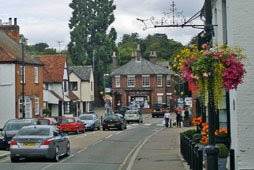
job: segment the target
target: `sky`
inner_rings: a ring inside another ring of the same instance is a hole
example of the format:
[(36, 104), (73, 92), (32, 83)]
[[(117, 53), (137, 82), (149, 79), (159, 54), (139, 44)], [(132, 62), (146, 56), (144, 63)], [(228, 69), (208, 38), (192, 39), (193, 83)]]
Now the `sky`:
[[(17, 18), (20, 29), (20, 33), (24, 35), (28, 40), (29, 45), (41, 42), (44, 42), (55, 48), (59, 49), (59, 43), (61, 50), (65, 49), (70, 40), (69, 28), (68, 26), (72, 11), (69, 5), (72, 0), (0, 0), (0, 17), (3, 23), (8, 22), (8, 18)], [(200, 30), (189, 28), (155, 28), (143, 29), (145, 28), (144, 24), (135, 18), (148, 19), (145, 23), (149, 26), (152, 26), (149, 19), (154, 18), (154, 21), (160, 21), (164, 16), (169, 24), (170, 20), (169, 18), (165, 17), (164, 13), (169, 13), (172, 2), (171, 0), (114, 0), (114, 4), (116, 5), (116, 10), (114, 11), (115, 21), (110, 27), (114, 27), (118, 34), (117, 42), (121, 40), (123, 34), (129, 34), (137, 32), (141, 38), (145, 38), (148, 34), (163, 33), (167, 34), (168, 38), (182, 43), (187, 44), (193, 36), (197, 35)], [(204, 2), (204, 0), (175, 0), (176, 7), (179, 12), (183, 12), (183, 16), (188, 19), (201, 9)], [(202, 24), (202, 20), (198, 19), (193, 23), (198, 24)]]

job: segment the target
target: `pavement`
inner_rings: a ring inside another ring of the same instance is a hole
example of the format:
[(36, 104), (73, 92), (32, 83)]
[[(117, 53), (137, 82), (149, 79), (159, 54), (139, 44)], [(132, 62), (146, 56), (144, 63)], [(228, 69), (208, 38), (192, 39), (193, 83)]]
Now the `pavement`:
[(135, 170), (145, 169), (148, 170), (185, 170), (190, 169), (186, 165), (186, 163), (182, 158), (180, 154), (180, 140), (179, 133), (189, 129), (192, 127), (183, 127), (181, 128), (165, 128), (160, 131), (154, 135), (142, 146), (137, 155), (132, 168), (130, 169)]

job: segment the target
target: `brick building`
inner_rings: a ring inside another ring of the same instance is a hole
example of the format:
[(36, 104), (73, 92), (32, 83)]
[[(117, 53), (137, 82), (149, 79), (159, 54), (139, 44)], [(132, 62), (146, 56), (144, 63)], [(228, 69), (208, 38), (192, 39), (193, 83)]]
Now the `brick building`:
[[(131, 60), (126, 64), (115, 70), (111, 73), (112, 79), (112, 98), (113, 96), (112, 104), (112, 108), (116, 109), (121, 106), (128, 106), (134, 104), (139, 107), (150, 108), (153, 104), (158, 103), (166, 103), (168, 106), (173, 107), (175, 102), (174, 97), (174, 87), (172, 79), (173, 73), (172, 71), (165, 67), (155, 63), (156, 56), (155, 52), (151, 52), (149, 61), (141, 57), (139, 50), (133, 55)], [(116, 62), (116, 56), (113, 55), (113, 66)]]
[(22, 84), (24, 84), (24, 95), (25, 117), (28, 118), (38, 116), (41, 114), (43, 106), (43, 64), (32, 56), (24, 52), (24, 83), (22, 80), (22, 49), (19, 43), (19, 27), (17, 24), (17, 18), (14, 19), (14, 24), (12, 24), (12, 20), (10, 17), (9, 23), (4, 25), (0, 21), (0, 109), (0, 126), (1, 128), (8, 119), (23, 117), (22, 116)]

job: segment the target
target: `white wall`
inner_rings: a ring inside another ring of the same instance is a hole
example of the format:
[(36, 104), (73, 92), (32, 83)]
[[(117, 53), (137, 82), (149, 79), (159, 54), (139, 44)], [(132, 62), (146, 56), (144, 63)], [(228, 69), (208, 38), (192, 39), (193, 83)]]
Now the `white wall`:
[(15, 118), (15, 112), (16, 114), (15, 105), (15, 64), (0, 64), (0, 127), (2, 128), (7, 120)]
[[(91, 70), (90, 81), (83, 81), (81, 84), (81, 100), (86, 102), (90, 102), (94, 101), (94, 80), (93, 75)], [(92, 89), (91, 87), (92, 84)]]
[[(229, 46), (238, 47), (242, 48), (248, 59), (245, 63), (245, 66), (247, 73), (244, 80), (244, 83), (235, 91), (230, 92), (230, 97), (231, 129), (232, 144), (231, 146), (235, 151), (236, 169), (254, 169), (254, 111), (253, 113), (254, 107), (254, 65), (253, 67), (254, 61), (254, 27), (253, 29), (254, 22), (253, 18), (254, 14), (254, 0), (246, 0), (242, 1), (236, 0), (227, 0), (227, 37)], [(217, 42), (222, 42), (223, 33), (219, 25), (219, 29), (217, 33)], [(217, 10), (217, 16), (220, 16), (221, 2), (221, 0), (217, 0), (216, 4)], [(221, 22), (221, 17), (218, 17), (217, 23), (220, 24)]]
[(75, 74), (72, 72), (73, 73), (69, 74), (69, 82), (77, 82), (78, 89), (76, 90), (78, 91), (72, 91), (77, 97), (81, 98), (81, 81), (79, 77)]

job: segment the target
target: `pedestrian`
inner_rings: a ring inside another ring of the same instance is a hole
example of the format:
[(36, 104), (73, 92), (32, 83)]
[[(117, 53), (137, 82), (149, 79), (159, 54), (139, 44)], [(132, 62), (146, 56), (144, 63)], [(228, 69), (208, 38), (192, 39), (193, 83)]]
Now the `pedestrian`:
[(189, 112), (188, 107), (186, 107), (184, 113), (184, 126), (188, 127), (189, 125)]
[(164, 114), (165, 126), (166, 127), (168, 127), (170, 119), (171, 119), (170, 115), (171, 114), (167, 112)]
[(177, 112), (176, 115), (177, 127), (181, 127), (182, 116), (181, 116), (180, 112)]

